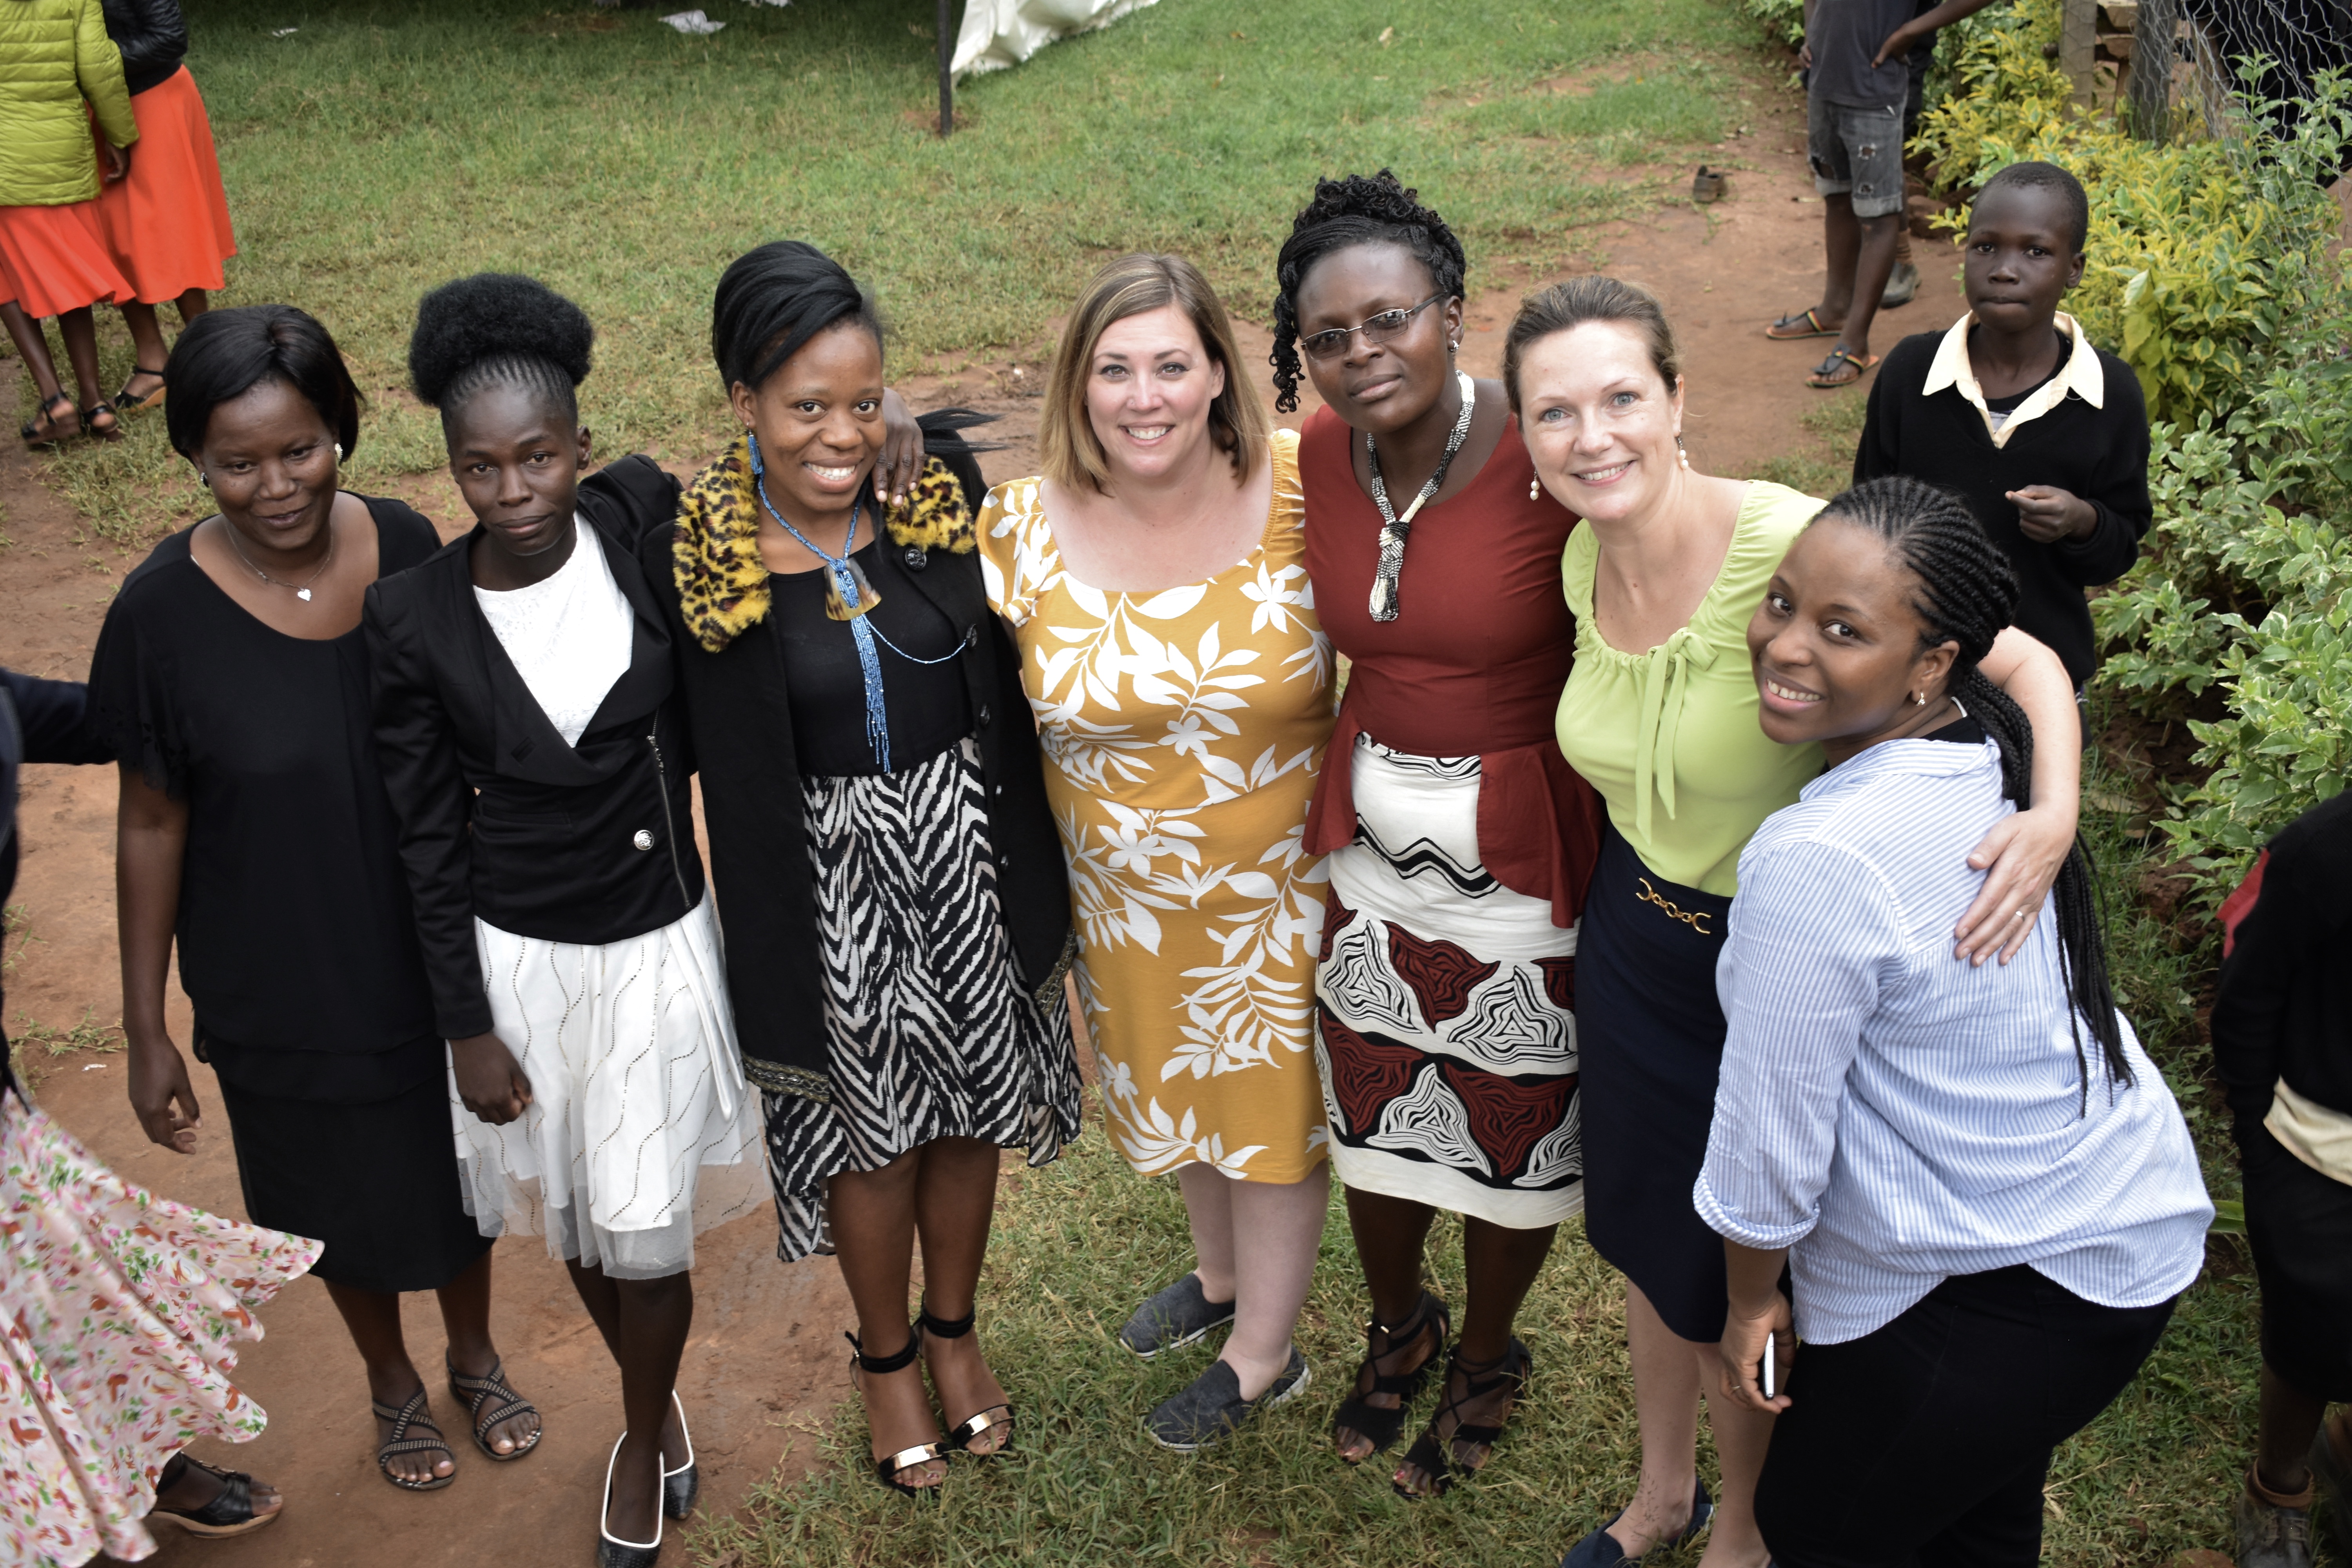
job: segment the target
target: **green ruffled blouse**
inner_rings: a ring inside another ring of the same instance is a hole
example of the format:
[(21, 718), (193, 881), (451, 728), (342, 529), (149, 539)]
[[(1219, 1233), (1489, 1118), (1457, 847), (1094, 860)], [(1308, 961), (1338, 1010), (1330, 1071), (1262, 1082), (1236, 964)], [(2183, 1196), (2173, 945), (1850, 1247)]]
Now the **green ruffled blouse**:
[(1796, 801), (1802, 787), (1822, 772), (1824, 761), (1819, 745), (1785, 746), (1763, 735), (1745, 630), (1790, 544), (1825, 502), (1779, 484), (1756, 480), (1748, 487), (1723, 567), (1687, 626), (1645, 654), (1624, 653), (1603, 640), (1592, 611), (1599, 545), (1590, 525), (1579, 523), (1563, 547), (1562, 570), (1565, 598), (1576, 618), (1576, 661), (1557, 709), (1556, 735), (1567, 761), (1604, 797), (1612, 824), (1647, 868), (1672, 881), (1725, 897), (1736, 893), (1738, 854), (1767, 816)]

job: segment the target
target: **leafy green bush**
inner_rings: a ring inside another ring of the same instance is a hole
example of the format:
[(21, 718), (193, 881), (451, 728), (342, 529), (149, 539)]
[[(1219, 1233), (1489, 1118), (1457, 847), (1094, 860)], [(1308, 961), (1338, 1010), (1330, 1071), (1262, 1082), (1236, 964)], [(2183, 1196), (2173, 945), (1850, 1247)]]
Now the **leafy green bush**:
[(2093, 609), (2109, 654), (2100, 680), (2147, 715), (2183, 721), (2198, 742), (2202, 781), (2175, 786), (2162, 830), (2213, 900), (2232, 885), (2262, 842), (2293, 816), (2341, 790), (2352, 745), (2352, 271), (2331, 251), (2342, 214), (2324, 190), (2352, 139), (2352, 88), (2325, 79), (2289, 141), (2269, 135), (2261, 113), (2247, 113), (2227, 140), (2135, 141), (2109, 112), (2076, 106), (2066, 78), (2044, 51), (2057, 38), (2058, 0), (2024, 0), (1987, 16), (1953, 62), (1957, 90), (1924, 120), (1918, 139), (1945, 186), (1966, 192), (2008, 162), (2041, 158), (2073, 170), (2092, 199), (2091, 264), (2068, 309), (2135, 369), (2156, 420), (2150, 482), (2157, 523), (2143, 562)]

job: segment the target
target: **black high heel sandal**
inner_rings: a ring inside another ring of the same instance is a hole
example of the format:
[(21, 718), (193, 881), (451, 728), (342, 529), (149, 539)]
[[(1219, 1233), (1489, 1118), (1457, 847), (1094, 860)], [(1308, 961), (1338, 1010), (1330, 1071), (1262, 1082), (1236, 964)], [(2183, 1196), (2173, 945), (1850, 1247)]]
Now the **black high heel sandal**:
[[(920, 1465), (945, 1458), (944, 1444), (934, 1442), (911, 1446), (874, 1460), (876, 1474), (881, 1484), (909, 1498), (937, 1498), (942, 1486), (916, 1487), (898, 1480), (897, 1477)], [(881, 1357), (869, 1357), (863, 1352), (861, 1340), (846, 1331), (844, 1336), (853, 1346), (853, 1370), (883, 1376), (904, 1369), (914, 1362), (920, 1349), (920, 1331), (910, 1332), (909, 1340), (901, 1352)], [(863, 1384), (858, 1383), (859, 1392), (863, 1399)]]
[(162, 384), (164, 371), (135, 364), (132, 375), (115, 395), (113, 401), (119, 412), (125, 415), (145, 411), (163, 405), (166, 398), (167, 384), (159, 384), (152, 392), (135, 397), (131, 394), (131, 382), (142, 375), (154, 377)]
[[(91, 439), (109, 442), (122, 439), (124, 433), (115, 409), (108, 403), (102, 400), (79, 411), (83, 433)], [(97, 423), (101, 416), (106, 422), (102, 425)]]
[[(1371, 1440), (1373, 1456), (1386, 1452), (1401, 1435), (1408, 1405), (1418, 1396), (1444, 1348), (1450, 1331), (1450, 1313), (1444, 1303), (1424, 1289), (1412, 1313), (1402, 1323), (1391, 1327), (1371, 1318), (1366, 1324), (1367, 1351), (1353, 1377), (1350, 1394), (1333, 1416), (1332, 1432), (1335, 1446), (1343, 1428)], [(1390, 1374), (1378, 1372), (1379, 1360), (1417, 1342), (1434, 1319), (1435, 1342), (1428, 1357), (1409, 1373)], [(1366, 1402), (1374, 1394), (1399, 1395), (1397, 1406), (1385, 1408)], [(1375, 1348), (1373, 1335), (1384, 1335), (1384, 1344)], [(1362, 1387), (1367, 1373), (1371, 1373), (1371, 1387)], [(1362, 1461), (1341, 1455), (1348, 1464)]]
[[(991, 1458), (1010, 1449), (1013, 1435), (1014, 1410), (1009, 1402), (993, 1405), (961, 1421), (952, 1424), (940, 1447), (966, 1453), (976, 1458)], [(972, 1332), (976, 1321), (976, 1310), (955, 1321), (942, 1321), (929, 1312), (926, 1303), (919, 1312), (917, 1333), (948, 1340), (960, 1339)], [(1000, 1426), (1005, 1428), (1003, 1441), (992, 1450), (973, 1450), (970, 1444)]]
[[(1450, 1456), (1453, 1445), (1459, 1442), (1492, 1447), (1505, 1430), (1501, 1424), (1464, 1424), (1458, 1412), (1470, 1402), (1508, 1385), (1514, 1406), (1523, 1392), (1531, 1370), (1531, 1356), (1524, 1343), (1514, 1335), (1503, 1356), (1482, 1363), (1464, 1359), (1457, 1351), (1448, 1358), (1444, 1392), (1438, 1410), (1405, 1455), (1404, 1463), (1416, 1467), (1431, 1478), (1431, 1491), (1417, 1494), (1392, 1481), (1397, 1494), (1412, 1500), (1444, 1496), (1455, 1480), (1455, 1468)], [(1454, 1415), (1456, 1424), (1451, 1432), (1441, 1436), (1437, 1427), (1448, 1415)], [(1457, 1395), (1452, 1393), (1453, 1376), (1457, 1370), (1464, 1375), (1464, 1390)], [(1484, 1465), (1461, 1467), (1461, 1474), (1473, 1474)]]
[(70, 396), (62, 393), (39, 404), (37, 410), (39, 423), (28, 421), (20, 424), (20, 438), (28, 449), (53, 449), (80, 432), (79, 423), (73, 431), (61, 428), (58, 405), (63, 404), (65, 415), (79, 415)]

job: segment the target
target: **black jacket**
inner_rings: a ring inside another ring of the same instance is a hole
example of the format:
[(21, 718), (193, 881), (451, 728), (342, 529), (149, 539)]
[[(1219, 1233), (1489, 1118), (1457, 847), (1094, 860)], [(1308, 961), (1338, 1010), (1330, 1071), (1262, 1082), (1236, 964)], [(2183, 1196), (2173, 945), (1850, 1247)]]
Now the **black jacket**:
[(635, 612), (630, 668), (606, 695), (576, 748), (566, 744), (528, 688), (476, 603), (468, 560), (478, 529), (407, 572), (380, 580), (368, 590), (364, 618), (371, 645), (377, 744), (393, 803), (441, 1034), (455, 1039), (492, 1028), (473, 926), (475, 917), (520, 936), (593, 945), (639, 935), (679, 921), (701, 900), (705, 887), (691, 817), (691, 757), (672, 697), (675, 665), (667, 623), (635, 566), (637, 519), (674, 506), (678, 484), (648, 458), (635, 455), (582, 482), (578, 511), (597, 531), (616, 582)]
[[(639, 556), (676, 639), (679, 688), (694, 740), (726, 943), (729, 984), (747, 1077), (766, 1090), (828, 1097), (824, 982), (812, 862), (804, 827), (781, 641), (764, 618), (713, 655), (684, 629), (673, 568), (674, 521), (667, 514), (648, 521)], [(963, 669), (982, 759), (998, 891), (1017, 980), (1045, 1005), (1053, 1005), (1073, 950), (1066, 868), (1045, 795), (1042, 759), (1011, 636), (989, 608), (977, 553), (904, 548), (909, 578), (967, 640)], [(971, 492), (978, 481), (976, 465), (952, 459)]]
[(2235, 1117), (2241, 1143), (2256, 1135), (2282, 1078), (2301, 1096), (2333, 1110), (2352, 1115), (2352, 971), (2342, 963), (2352, 918), (2352, 792), (2345, 792), (2304, 815), (2279, 833), (2268, 847), (2258, 899), (2237, 929), (2231, 956), (2224, 962), (2210, 1025), (2214, 1064)]
[(136, 95), (162, 83), (179, 68), (188, 50), (188, 37), (184, 18), (178, 0), (101, 0), (107, 32), (120, 50), (129, 94)]
[[(2071, 393), (2057, 406), (2016, 429), (2003, 447), (1995, 448), (1982, 415), (1954, 387), (1923, 396), (1923, 389), (1944, 333), (1927, 332), (1904, 338), (1887, 355), (1871, 389), (1853, 471), (1854, 482), (1901, 473), (1957, 493), (2012, 563), (2020, 585), (2014, 624), (2057, 652), (2077, 687), (2087, 681), (2097, 662), (2085, 588), (2113, 582), (2134, 565), (2153, 517), (2147, 475), (2151, 441), (2144, 400), (2137, 377), (2122, 359), (2099, 350), (2105, 406), (2095, 408)], [(2043, 544), (2025, 537), (2007, 492), (2038, 484), (2061, 487), (2093, 505), (2098, 521), (2087, 539)]]
[[(25, 763), (97, 763), (113, 761), (113, 751), (90, 721), (86, 686), (79, 682), (43, 680), (0, 668), (0, 907), (5, 905), (14, 887), (20, 857), (16, 826), (20, 766)], [(0, 1083), (9, 1082), (5, 1040), (5, 994), (0, 992)]]

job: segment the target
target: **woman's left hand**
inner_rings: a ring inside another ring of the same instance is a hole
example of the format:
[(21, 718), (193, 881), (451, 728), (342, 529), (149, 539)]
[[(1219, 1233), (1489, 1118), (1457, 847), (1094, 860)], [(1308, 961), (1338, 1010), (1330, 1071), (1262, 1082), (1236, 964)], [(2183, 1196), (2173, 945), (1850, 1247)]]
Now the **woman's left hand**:
[(1772, 1341), (1774, 1388), (1785, 1387), (1796, 1350), (1791, 1307), (1787, 1296), (1775, 1288), (1765, 1310), (1756, 1315), (1744, 1314), (1736, 1304), (1727, 1312), (1723, 1337), (1718, 1345), (1723, 1394), (1733, 1403), (1760, 1413), (1778, 1414), (1792, 1403), (1787, 1394), (1777, 1393), (1768, 1401), (1759, 1384), (1760, 1363), (1767, 1351), (1768, 1337)]
[(1979, 966), (1997, 953), (2004, 965), (2012, 959), (2029, 936), (2075, 840), (2076, 812), (2053, 805), (2016, 813), (1995, 825), (1967, 858), (1971, 868), (1990, 871), (1978, 896), (1956, 927), (1956, 956)]
[(920, 473), (924, 458), (922, 432), (904, 401), (895, 390), (885, 390), (881, 408), (886, 431), (883, 447), (873, 474), (877, 497), (885, 506), (894, 509), (904, 504)]

